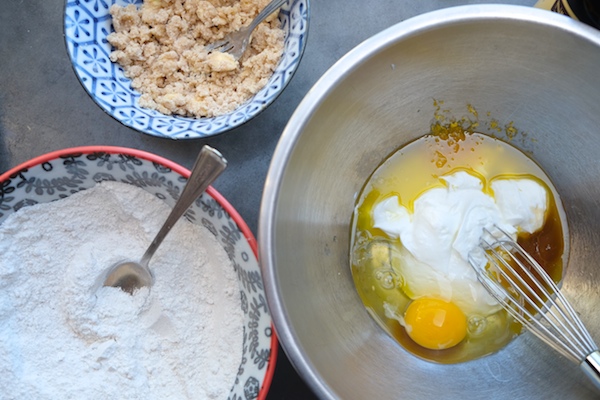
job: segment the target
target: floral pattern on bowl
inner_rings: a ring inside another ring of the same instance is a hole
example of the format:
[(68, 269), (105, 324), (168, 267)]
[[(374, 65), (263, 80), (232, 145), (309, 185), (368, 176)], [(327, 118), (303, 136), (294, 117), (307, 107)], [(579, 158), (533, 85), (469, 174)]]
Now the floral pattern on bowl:
[[(189, 174), (183, 167), (154, 155), (137, 150), (114, 147), (98, 146), (67, 149), (42, 156), (0, 175), (0, 224), (11, 214), (26, 206), (58, 200), (77, 192), (92, 187), (98, 182), (107, 180), (124, 182), (141, 188), (173, 206)], [(238, 368), (238, 373), (229, 395), (230, 400), (265, 398), (268, 390), (276, 362), (277, 342), (266, 300), (256, 251), (256, 241), (246, 224), (228, 202), (210, 186), (187, 211), (186, 216), (192, 222), (203, 225), (215, 235), (232, 261), (238, 277), (243, 311), (245, 316), (243, 340), (243, 355)]]
[(109, 56), (112, 48), (105, 38), (113, 31), (109, 8), (114, 2), (121, 5), (134, 4), (141, 4), (143, 0), (66, 0), (64, 16), (64, 34), (68, 53), (75, 72), (84, 88), (96, 103), (107, 113), (124, 125), (150, 135), (175, 139), (187, 139), (207, 137), (219, 134), (235, 128), (253, 118), (273, 102), (288, 84), (296, 70), (304, 51), (309, 19), (309, 9), (308, 0), (290, 0), (282, 6), (279, 15), (285, 34), (284, 52), (281, 60), (265, 87), (247, 102), (230, 113), (210, 118), (196, 118), (166, 115), (154, 110), (142, 108), (137, 104), (140, 93), (131, 88), (130, 79), (125, 77), (120, 66), (110, 61)]

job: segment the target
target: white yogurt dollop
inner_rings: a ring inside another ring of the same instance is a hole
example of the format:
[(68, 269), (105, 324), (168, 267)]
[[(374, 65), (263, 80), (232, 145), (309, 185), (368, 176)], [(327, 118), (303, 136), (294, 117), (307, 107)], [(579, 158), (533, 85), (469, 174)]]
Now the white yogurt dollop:
[(438, 187), (427, 190), (414, 201), (413, 212), (401, 204), (398, 196), (392, 196), (381, 201), (373, 209), (374, 227), (381, 229), (391, 238), (399, 238), (403, 246), (403, 260), (400, 272), (404, 278), (408, 294), (412, 298), (435, 297), (455, 303), (467, 314), (489, 315), (501, 307), (478, 282), (475, 274), (468, 262), (469, 254), (480, 263), (485, 263), (485, 255), (478, 245), (484, 228), (494, 232), (493, 225), (497, 226), (515, 237), (517, 232), (534, 233), (543, 226), (548, 200), (547, 190), (534, 179), (495, 179), (491, 184), (493, 196), (483, 192), (483, 183), (481, 179), (464, 171), (453, 174), (441, 177), (444, 187)]

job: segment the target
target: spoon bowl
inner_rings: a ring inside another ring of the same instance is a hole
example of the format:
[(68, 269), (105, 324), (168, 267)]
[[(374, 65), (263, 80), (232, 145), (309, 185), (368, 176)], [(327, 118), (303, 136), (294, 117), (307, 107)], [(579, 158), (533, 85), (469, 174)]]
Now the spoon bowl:
[(226, 159), (214, 148), (205, 145), (200, 151), (193, 167), (189, 178), (180, 196), (163, 225), (139, 262), (129, 260), (114, 265), (108, 272), (104, 280), (104, 286), (118, 287), (131, 294), (142, 287), (151, 287), (154, 281), (153, 275), (149, 267), (149, 261), (170, 230), (193, 203), (224, 170), (227, 165)]
[(124, 261), (117, 264), (109, 271), (104, 281), (104, 286), (120, 287), (124, 291), (131, 294), (136, 290), (142, 287), (151, 287), (154, 281), (154, 278), (151, 271), (148, 267), (132, 261)]

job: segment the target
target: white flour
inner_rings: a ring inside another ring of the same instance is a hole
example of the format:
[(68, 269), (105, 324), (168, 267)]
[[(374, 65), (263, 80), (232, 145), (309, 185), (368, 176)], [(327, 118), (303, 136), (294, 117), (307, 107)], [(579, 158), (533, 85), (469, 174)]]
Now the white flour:
[(157, 279), (151, 290), (141, 289), (132, 296), (116, 288), (97, 287), (98, 277), (113, 264), (125, 259), (139, 259), (166, 218), (169, 208), (161, 201), (141, 189), (123, 183), (105, 182), (97, 186), (59, 201), (25, 208), (10, 216), (0, 227), (0, 399), (187, 399), (226, 398), (234, 382), (242, 356), (243, 322), (238, 284), (232, 265), (223, 248), (205, 228), (181, 219), (167, 237), (149, 264)]

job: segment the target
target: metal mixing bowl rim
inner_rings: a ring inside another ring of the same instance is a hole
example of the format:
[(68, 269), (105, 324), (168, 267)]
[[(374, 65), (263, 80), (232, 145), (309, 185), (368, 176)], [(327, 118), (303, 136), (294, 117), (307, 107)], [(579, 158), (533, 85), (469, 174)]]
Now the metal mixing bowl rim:
[(274, 256), (275, 242), (275, 220), (279, 193), (290, 156), (311, 116), (329, 94), (350, 74), (374, 55), (398, 42), (442, 27), (477, 22), (499, 20), (545, 25), (566, 32), (583, 40), (592, 42), (600, 48), (600, 32), (582, 23), (552, 12), (525, 6), (489, 4), (450, 7), (425, 13), (398, 23), (365, 40), (337, 61), (313, 86), (295, 110), (283, 131), (275, 150), (268, 171), (260, 207), (258, 231), (259, 257), (268, 302), (278, 336), (282, 347), (298, 372), (309, 385), (316, 395), (322, 398), (334, 398), (338, 397), (334, 389), (323, 380), (306, 354), (293, 328), (282, 299), (282, 295), (277, 284), (279, 280)]

